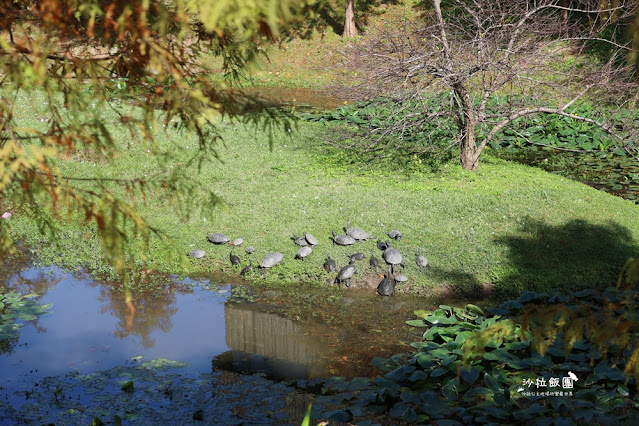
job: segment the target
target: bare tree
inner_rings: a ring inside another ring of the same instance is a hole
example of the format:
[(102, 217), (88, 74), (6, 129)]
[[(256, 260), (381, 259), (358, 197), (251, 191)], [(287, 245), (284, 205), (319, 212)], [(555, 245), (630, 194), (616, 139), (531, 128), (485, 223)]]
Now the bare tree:
[(344, 26), (343, 37), (352, 37), (357, 36), (357, 29), (355, 23), (354, 6), (355, 0), (346, 0), (345, 17), (345, 22)]
[[(459, 145), (461, 166), (472, 171), (477, 168), (482, 151), (504, 128), (525, 117), (537, 114), (555, 114), (595, 124), (624, 142), (618, 124), (601, 115), (601, 119), (580, 115), (574, 111), (576, 105), (584, 99), (595, 99), (609, 110), (621, 107), (631, 101), (636, 92), (636, 79), (625, 58), (631, 50), (630, 42), (602, 36), (602, 31), (626, 23), (635, 15), (638, 2), (630, 0), (604, 2), (594, 0), (449, 0), (443, 9), (441, 0), (431, 0), (431, 6), (419, 22), (403, 21), (393, 29), (372, 37), (357, 49), (351, 64), (366, 77), (358, 88), (360, 96), (374, 97), (381, 95), (392, 98), (396, 107), (392, 123), (375, 129), (376, 134), (369, 135), (366, 149), (375, 149), (385, 143), (402, 144), (398, 139), (387, 137), (395, 132), (433, 122), (455, 128), (454, 144)], [(447, 97), (448, 109), (431, 110), (424, 101), (422, 111), (402, 110), (407, 101), (414, 105), (427, 98), (443, 95)], [(585, 56), (593, 42), (607, 43), (605, 59)], [(616, 35), (623, 31), (607, 31)]]

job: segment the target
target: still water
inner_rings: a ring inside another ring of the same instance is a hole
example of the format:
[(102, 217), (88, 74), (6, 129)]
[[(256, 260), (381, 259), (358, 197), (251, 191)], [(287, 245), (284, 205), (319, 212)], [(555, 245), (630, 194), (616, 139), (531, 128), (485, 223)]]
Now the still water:
[(335, 375), (351, 376), (372, 375), (378, 373), (369, 361), (375, 356), (385, 356), (410, 350), (408, 343), (419, 339), (412, 330), (402, 324), (422, 302), (408, 303), (400, 298), (382, 298), (371, 293), (353, 293), (331, 304), (321, 304), (312, 309), (324, 309), (322, 318), (331, 318), (331, 324), (321, 321), (293, 320), (283, 314), (289, 307), (276, 299), (268, 299), (268, 303), (237, 303), (230, 300), (233, 284), (218, 284), (208, 280), (171, 280), (149, 295), (137, 295), (127, 304), (123, 292), (90, 280), (86, 276), (67, 273), (54, 267), (45, 269), (32, 268), (3, 273), (0, 277), (0, 290), (39, 294), (39, 303), (52, 305), (50, 312), (24, 325), (19, 336), (0, 356), (0, 394), (4, 398), (17, 390), (32, 389), (34, 383), (45, 377), (76, 371), (82, 374), (151, 359), (162, 358), (188, 363), (185, 371), (211, 372), (217, 369), (251, 373), (260, 372), (278, 379), (324, 377)]

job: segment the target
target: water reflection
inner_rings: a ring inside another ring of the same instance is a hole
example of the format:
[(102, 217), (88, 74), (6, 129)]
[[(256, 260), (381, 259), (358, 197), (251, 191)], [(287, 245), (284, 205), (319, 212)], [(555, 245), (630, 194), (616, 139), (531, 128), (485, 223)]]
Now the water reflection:
[(326, 373), (326, 369), (323, 364), (321, 355), (324, 351), (322, 342), (315, 336), (308, 332), (308, 328), (299, 323), (286, 318), (262, 311), (258, 306), (246, 304), (226, 304), (225, 309), (226, 343), (232, 350), (217, 357), (214, 361), (214, 367), (235, 371), (261, 371), (272, 377), (284, 378), (301, 377), (316, 377)]
[(173, 329), (172, 318), (178, 311), (177, 300), (178, 295), (193, 294), (193, 289), (186, 287), (177, 287), (164, 283), (158, 290), (151, 293), (141, 294), (129, 294), (125, 291), (116, 291), (107, 287), (101, 287), (101, 298), (103, 302), (99, 313), (104, 314), (108, 313), (118, 319), (114, 335), (122, 339), (132, 336), (138, 337), (145, 348), (152, 348), (157, 342), (151, 337), (156, 330), (167, 334)]
[(268, 300), (269, 306), (280, 304), (279, 308), (298, 318), (300, 309), (332, 320), (330, 325), (320, 321), (294, 321), (255, 304), (230, 302), (227, 297), (231, 289), (231, 284), (221, 285), (208, 281), (167, 282), (151, 294), (132, 294), (129, 299), (123, 291), (91, 280), (86, 277), (63, 272), (57, 268), (24, 270), (5, 268), (0, 272), (0, 291), (16, 291), (41, 294), (40, 304), (52, 304), (52, 312), (24, 325), (17, 340), (1, 343), (9, 348), (0, 358), (0, 391), (4, 393), (19, 389), (29, 390), (43, 377), (62, 374), (76, 370), (82, 374), (131, 363), (139, 356), (144, 360), (163, 358), (189, 363), (185, 371), (207, 372), (212, 368), (248, 372), (262, 371), (276, 377), (311, 377), (337, 375), (352, 376), (378, 373), (370, 364), (372, 356), (385, 356), (408, 349), (404, 321), (411, 318), (415, 304), (403, 306), (404, 302), (395, 307), (371, 294), (362, 293), (356, 298), (344, 298), (342, 302), (319, 306), (300, 305), (293, 300)]

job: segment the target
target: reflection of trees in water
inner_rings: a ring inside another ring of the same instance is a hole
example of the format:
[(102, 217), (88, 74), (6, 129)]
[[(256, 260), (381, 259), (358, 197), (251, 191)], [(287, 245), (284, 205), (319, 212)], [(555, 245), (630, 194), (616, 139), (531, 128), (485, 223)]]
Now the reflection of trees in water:
[(131, 335), (140, 337), (145, 348), (154, 347), (155, 341), (149, 336), (157, 329), (168, 333), (172, 328), (171, 318), (178, 310), (176, 303), (176, 294), (187, 294), (192, 293), (192, 289), (169, 284), (164, 284), (152, 292), (134, 294), (128, 299), (126, 291), (106, 287), (102, 287), (101, 294), (104, 304), (101, 309), (101, 313), (109, 312), (118, 319), (118, 321), (114, 335), (122, 339)]
[[(52, 288), (57, 286), (63, 280), (63, 275), (58, 273), (50, 274), (44, 270), (32, 268), (25, 271), (28, 264), (26, 261), (16, 261), (6, 262), (6, 259), (0, 260), (2, 267), (0, 270), (0, 293), (4, 294), (13, 292), (23, 294), (36, 294), (40, 296), (44, 295)], [(14, 350), (19, 341), (19, 334), (14, 337), (8, 339), (0, 340), (0, 354), (10, 355)], [(47, 331), (46, 328), (39, 324), (39, 315), (35, 320), (24, 321), (25, 325), (32, 325), (37, 333), (43, 333)], [(38, 271), (32, 278), (25, 275), (30, 275), (35, 271)], [(23, 272), (29, 272), (29, 274), (23, 274)]]
[[(46, 294), (50, 289), (57, 286), (63, 279), (64, 275), (60, 273), (48, 273), (43, 269), (30, 268), (26, 271), (24, 270), (27, 265), (19, 262), (10, 262), (8, 263), (3, 263), (0, 272), (0, 292), (6, 293), (9, 292), (15, 292), (23, 294), (37, 294), (41, 296)], [(24, 272), (28, 272), (28, 275), (33, 275), (33, 272), (38, 272), (33, 276), (28, 278)]]
[(11, 355), (14, 351), (17, 344), (19, 340), (19, 336), (15, 336), (15, 337), (2, 340), (0, 340), (0, 355)]

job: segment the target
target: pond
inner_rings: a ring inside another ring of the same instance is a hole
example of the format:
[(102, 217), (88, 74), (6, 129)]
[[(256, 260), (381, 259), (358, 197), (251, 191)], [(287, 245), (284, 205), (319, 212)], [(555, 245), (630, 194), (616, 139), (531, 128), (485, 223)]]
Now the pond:
[(292, 108), (298, 111), (303, 112), (331, 110), (343, 105), (343, 101), (332, 96), (326, 94), (320, 90), (307, 88), (273, 87), (268, 87), (262, 86), (260, 87), (251, 87), (246, 90), (249, 95), (254, 95), (259, 99), (271, 106), (279, 107), (283, 106)]
[(411, 350), (409, 343), (420, 339), (417, 330), (405, 326), (404, 321), (414, 318), (413, 310), (427, 308), (422, 300), (405, 296), (383, 298), (368, 291), (350, 291), (344, 294), (313, 289), (296, 296), (275, 291), (259, 291), (226, 281), (206, 279), (172, 279), (152, 294), (137, 294), (127, 303), (124, 293), (115, 288), (95, 282), (83, 274), (72, 274), (56, 268), (7, 268), (0, 274), (0, 289), (5, 292), (37, 293), (40, 303), (53, 305), (50, 312), (24, 325), (17, 340), (9, 341), (0, 355), (0, 398), (17, 407), (25, 403), (25, 391), (30, 392), (44, 377), (74, 373), (84, 374), (120, 366), (131, 366), (147, 360), (166, 359), (189, 363), (176, 372), (208, 372), (220, 370), (248, 373), (262, 372), (266, 377), (278, 379), (326, 377), (337, 375), (348, 377), (373, 376), (380, 372), (370, 363), (373, 357), (390, 355)]
[(639, 161), (635, 158), (628, 156), (614, 155), (609, 152), (571, 152), (548, 149), (549, 150), (540, 150), (536, 149), (518, 149), (493, 151), (496, 156), (524, 164), (541, 168), (545, 170), (577, 181), (620, 197), (639, 203)]

